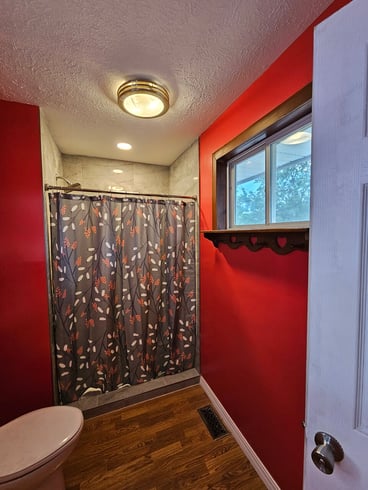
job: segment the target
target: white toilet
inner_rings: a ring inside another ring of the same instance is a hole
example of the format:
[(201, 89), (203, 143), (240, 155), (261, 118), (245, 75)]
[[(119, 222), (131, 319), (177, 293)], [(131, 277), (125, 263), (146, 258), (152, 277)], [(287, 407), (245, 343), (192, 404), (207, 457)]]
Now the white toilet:
[(65, 490), (64, 479), (62, 469), (62, 465), (73, 450), (78, 440), (83, 427), (83, 414), (78, 408), (65, 406), (55, 406), (41, 409), (28, 413), (0, 427), (0, 490)]

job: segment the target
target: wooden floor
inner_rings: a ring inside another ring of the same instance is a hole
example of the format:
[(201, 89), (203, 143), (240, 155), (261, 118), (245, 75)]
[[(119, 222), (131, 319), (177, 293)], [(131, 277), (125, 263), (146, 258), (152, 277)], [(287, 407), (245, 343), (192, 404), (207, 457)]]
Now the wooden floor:
[(116, 411), (86, 420), (79, 444), (66, 463), (64, 470), (67, 490), (169, 490), (186, 489), (203, 490), (207, 489), (218, 490), (263, 490), (265, 487), (231, 435), (226, 435), (217, 440), (213, 439), (196, 409), (211, 404), (199, 384), (174, 393)]

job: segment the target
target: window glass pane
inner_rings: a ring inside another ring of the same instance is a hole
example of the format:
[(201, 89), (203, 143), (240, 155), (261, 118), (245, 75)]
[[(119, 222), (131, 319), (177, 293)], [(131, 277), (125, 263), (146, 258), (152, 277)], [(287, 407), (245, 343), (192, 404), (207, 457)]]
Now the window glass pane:
[(235, 166), (235, 199), (234, 222), (236, 226), (242, 225), (261, 224), (265, 224), (265, 151), (263, 150), (239, 162)]
[(311, 124), (298, 129), (277, 142), (271, 145), (271, 174), (272, 178), (271, 195), (271, 222), (278, 223), (296, 221), (308, 221), (310, 212), (310, 185), (311, 163)]

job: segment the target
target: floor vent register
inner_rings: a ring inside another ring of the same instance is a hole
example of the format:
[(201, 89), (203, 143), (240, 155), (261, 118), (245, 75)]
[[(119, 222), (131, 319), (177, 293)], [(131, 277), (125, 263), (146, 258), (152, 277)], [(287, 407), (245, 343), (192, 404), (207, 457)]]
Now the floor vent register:
[(203, 421), (207, 427), (213, 439), (217, 439), (226, 435), (228, 432), (215, 412), (212, 407), (210, 405), (197, 409)]

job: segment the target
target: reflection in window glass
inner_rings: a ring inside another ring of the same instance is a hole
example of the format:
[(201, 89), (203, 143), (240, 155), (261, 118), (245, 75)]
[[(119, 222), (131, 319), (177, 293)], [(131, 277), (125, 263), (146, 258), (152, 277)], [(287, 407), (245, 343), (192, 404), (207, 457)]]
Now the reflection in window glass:
[(263, 150), (238, 163), (235, 168), (235, 198), (234, 225), (265, 224), (265, 150)]
[(230, 227), (290, 223), (301, 223), (309, 221), (310, 213), (311, 148), (312, 132), (312, 126), (309, 116), (265, 140), (256, 146), (237, 155), (229, 162), (230, 190), (229, 188), (230, 210), (228, 218)]
[(310, 124), (291, 133), (286, 137), (276, 142), (271, 145), (271, 222), (275, 223), (308, 221), (310, 210), (310, 188), (311, 166), (311, 124)]

